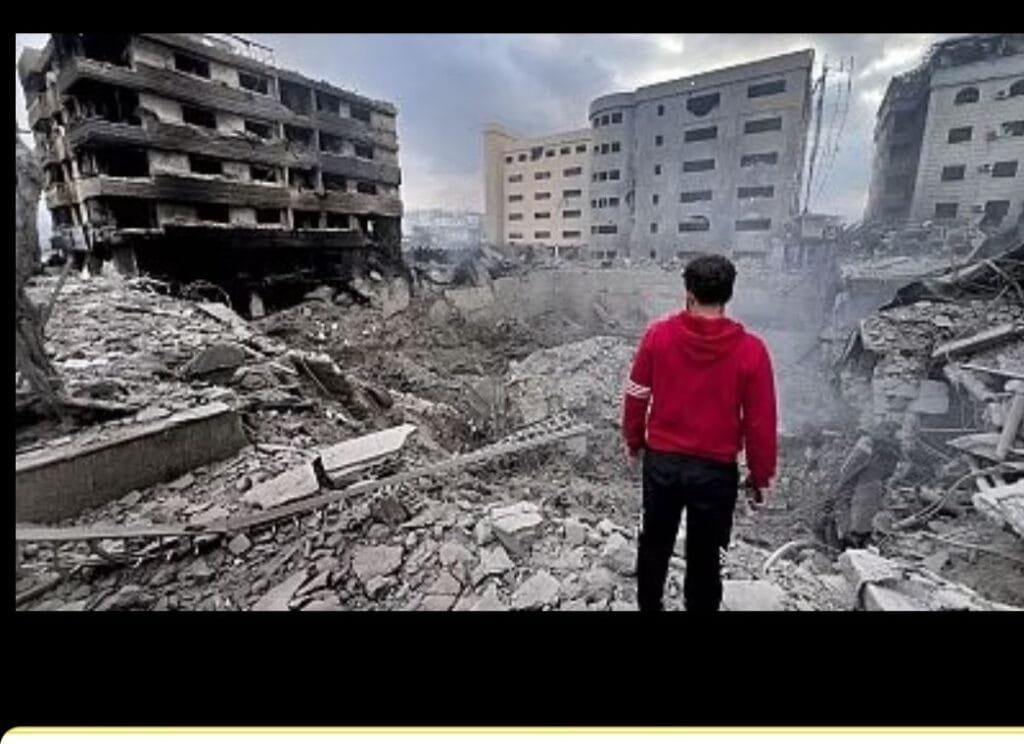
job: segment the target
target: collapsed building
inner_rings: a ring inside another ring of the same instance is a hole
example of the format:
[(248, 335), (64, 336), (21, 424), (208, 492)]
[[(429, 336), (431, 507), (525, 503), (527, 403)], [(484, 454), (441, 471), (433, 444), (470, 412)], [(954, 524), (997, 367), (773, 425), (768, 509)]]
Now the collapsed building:
[(241, 293), (281, 277), (345, 275), (360, 258), (375, 258), (385, 264), (399, 259), (401, 204), (395, 106), (274, 66), (268, 48), (204, 34), (54, 34), (43, 50), (26, 48), (17, 64), (28, 107), (28, 119), (46, 174), (46, 203), (53, 217), (53, 248), (98, 270), (104, 260), (113, 260), (122, 272), (205, 279)]
[(869, 220), (951, 221), (982, 218), (996, 227), (1015, 221), (1024, 210), (1019, 163), (1024, 134), (1024, 34), (985, 34), (959, 37), (935, 44), (915, 69), (891, 79), (878, 111), (874, 135), (875, 147), (866, 216)]

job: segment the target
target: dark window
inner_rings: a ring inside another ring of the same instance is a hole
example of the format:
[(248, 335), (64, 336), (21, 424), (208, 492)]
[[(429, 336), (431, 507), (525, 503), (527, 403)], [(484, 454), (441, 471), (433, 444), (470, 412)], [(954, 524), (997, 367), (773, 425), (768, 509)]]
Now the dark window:
[(533, 195), (535, 200), (544, 200), (549, 199), (551, 195), (550, 192), (537, 192)]
[(683, 166), (683, 172), (697, 172), (713, 170), (715, 167), (715, 159), (700, 159), (702, 160), (684, 161)]
[(597, 234), (617, 234), (617, 225), (603, 225), (597, 227)]
[(522, 213), (510, 213), (508, 217), (508, 221), (519, 221), (523, 219)]
[(654, 175), (660, 175), (662, 171), (662, 168), (660, 164), (656, 164), (655, 166), (654, 164)]
[(665, 111), (665, 109), (664, 105), (660, 104), (657, 107), (657, 115), (659, 116), (663, 116)]
[(505, 157), (505, 163), (512, 163), (513, 161), (513, 157), (509, 155)]
[(562, 234), (563, 238), (577, 238), (581, 237), (581, 231), (577, 230), (565, 230)]
[(321, 131), (319, 133), (320, 149), (325, 152), (340, 154), (343, 152), (344, 142), (340, 137)]
[(738, 198), (770, 198), (774, 196), (774, 185), (766, 186), (750, 186), (738, 188)]
[(972, 137), (972, 127), (968, 126), (949, 129), (948, 135), (948, 143), (957, 143), (970, 141)]
[(603, 115), (601, 118), (601, 122), (602, 126), (608, 125), (610, 123), (610, 119), (609, 115)]
[(249, 177), (256, 181), (265, 181), (269, 183), (276, 183), (278, 180), (278, 169), (261, 166), (251, 165), (249, 168)]
[(764, 83), (756, 84), (748, 86), (747, 92), (748, 98), (753, 98), (781, 93), (785, 91), (786, 87), (785, 80), (777, 80)]
[(650, 233), (655, 235), (658, 231), (658, 225), (655, 221), (655, 223), (650, 223)]
[(341, 101), (338, 97), (322, 91), (315, 91), (316, 102), (318, 111), (330, 113), (340, 117), (340, 105)]
[(610, 146), (609, 143), (602, 143), (600, 146), (600, 154), (608, 154), (610, 150)]
[(656, 135), (654, 139), (654, 142), (655, 146), (659, 146), (663, 145), (663, 136), (661, 135)]
[(128, 197), (112, 197), (104, 200), (118, 228), (147, 228), (156, 227), (156, 215), (154, 202), (148, 200)]
[[(144, 149), (120, 147), (115, 146), (97, 150), (95, 154), (97, 168), (101, 174), (116, 177), (145, 177), (150, 175), (148, 155)], [(56, 166), (56, 170), (60, 172), (60, 166)]]
[(519, 194), (512, 194), (514, 195), (509, 195), (508, 200), (511, 203), (519, 202), (523, 200), (523, 195)]
[(559, 151), (560, 156), (561, 155), (566, 155), (571, 154), (571, 148), (569, 147), (561, 147)]
[(1016, 121), (1004, 122), (1002, 125), (1003, 134), (1009, 136), (1024, 136), (1024, 120), (1018, 120)]
[(221, 175), (223, 172), (223, 165), (221, 161), (213, 158), (197, 155), (188, 155), (190, 172), (209, 175)]
[(591, 207), (595, 209), (597, 208), (598, 204), (598, 203), (596, 199), (592, 199), (591, 202)]
[(517, 183), (523, 180), (522, 174), (513, 174), (508, 177), (508, 183)]
[(652, 194), (652, 204), (654, 205), (658, 205), (659, 203), (659, 195), (657, 194)]
[(350, 117), (368, 124), (371, 122), (371, 113), (370, 109), (364, 106), (354, 104), (350, 104)]
[(508, 236), (510, 240), (515, 239), (521, 239), (523, 236), (523, 234), (518, 232), (510, 232)]
[(581, 210), (564, 210), (562, 214), (562, 218), (579, 218), (581, 215)]
[(743, 219), (735, 221), (735, 227), (736, 231), (766, 231), (771, 229), (771, 219), (767, 218), (755, 218), (753, 219)]
[(608, 200), (608, 207), (615, 207), (619, 205), (620, 201), (619, 197), (610, 197)]
[(550, 178), (550, 172), (545, 171), (543, 172), (539, 172), (535, 173), (535, 180), (546, 180)]
[(615, 181), (619, 180), (620, 176), (620, 170), (612, 170), (608, 172), (608, 180)]
[(535, 147), (531, 149), (530, 156), (531, 162), (540, 159), (543, 155), (543, 147)]
[(205, 61), (183, 54), (176, 52), (174, 56), (175, 68), (180, 71), (206, 78), (210, 78), (210, 70), (209, 63)]
[(688, 99), (686, 105), (687, 110), (692, 114), (700, 117), (705, 116), (719, 106), (720, 102), (720, 93), (711, 93), (698, 96), (693, 96)]
[(374, 156), (374, 150), (372, 146), (363, 144), (355, 143), (355, 155), (360, 158), (373, 160)]
[(197, 219), (201, 221), (208, 222), (227, 223), (230, 221), (229, 214), (229, 209), (226, 205), (204, 204), (199, 204), (195, 206)]
[(594, 117), (593, 122), (593, 127), (597, 129), (600, 125), (600, 117)]
[(967, 87), (958, 91), (954, 100), (955, 105), (959, 105), (978, 102), (979, 98), (979, 90), (975, 87)]
[(322, 179), (325, 190), (343, 192), (347, 191), (347, 180), (345, 177), (329, 172), (324, 172), (322, 175)]
[(183, 105), (182, 108), (182, 114), (184, 123), (212, 129), (216, 129), (216, 118), (214, 112), (210, 110)]
[(277, 209), (256, 209), (256, 222), (259, 224), (281, 224), (281, 210)]
[(293, 210), (293, 224), (296, 229), (318, 229), (320, 221), (319, 212), (315, 211), (301, 210)]
[(574, 167), (573, 168), (563, 169), (563, 177), (568, 177), (577, 176), (582, 174), (582, 167)]
[(717, 138), (717, 126), (713, 126), (703, 128), (687, 130), (684, 135), (684, 140), (687, 142), (691, 142), (707, 140), (712, 140)]
[(316, 181), (315, 172), (310, 169), (305, 169), (291, 168), (288, 172), (288, 177), (289, 185), (301, 190), (313, 190), (316, 186)]
[(782, 126), (782, 121), (781, 117), (773, 117), (769, 118), (749, 121), (744, 124), (744, 133), (748, 134), (781, 130)]
[(620, 151), (620, 144), (618, 141), (611, 143), (611, 152), (615, 153)]
[(244, 125), (245, 131), (263, 139), (272, 139), (272, 124), (250, 120), (245, 120)]
[(279, 79), (278, 83), (279, 95), (282, 104), (295, 113), (302, 115), (307, 115), (311, 114), (312, 102), (311, 90), (304, 86), (284, 80)]
[(621, 123), (622, 119), (622, 113), (613, 113), (611, 116), (611, 123)]
[(698, 191), (682, 192), (680, 195), (680, 203), (691, 203), (712, 200), (712, 190), (702, 190)]
[(313, 144), (313, 130), (305, 128), (292, 126), (285, 123), (284, 128), (284, 134), (286, 141), (310, 148)]
[(543, 212), (534, 212), (534, 219), (550, 219), (550, 212), (545, 211)]
[(965, 165), (955, 165), (953, 166), (944, 166), (941, 173), (941, 181), (952, 181), (963, 180), (965, 175)]
[(995, 163), (992, 168), (992, 177), (1007, 177), (1011, 178), (1016, 176), (1018, 165), (1018, 161), (1014, 160), (1015, 161), (1005, 161)]
[(522, 153), (518, 155), (518, 162), (525, 162), (528, 156), (524, 153)]
[(577, 145), (576, 148), (576, 153), (585, 153), (588, 146), (584, 145)]
[(554, 157), (555, 155), (555, 150), (551, 149), (553, 150), (548, 150), (545, 152), (545, 156), (548, 157)]
[(1013, 97), (1021, 95), (1024, 95), (1024, 79), (1021, 79), (1014, 82), (1009, 88), (1009, 96)]
[(935, 218), (946, 219), (951, 219), (956, 218), (958, 210), (958, 204), (954, 202), (955, 203), (936, 203), (934, 213)]
[(710, 224), (708, 218), (702, 215), (696, 215), (687, 220), (678, 224), (678, 232), (705, 232), (710, 230)]
[(568, 198), (579, 197), (582, 195), (582, 191), (579, 189), (573, 189), (569, 190), (563, 190), (563, 198)]
[(375, 183), (359, 181), (356, 185), (358, 193), (371, 195), (375, 195), (379, 192)]
[(984, 207), (984, 213), (983, 224), (990, 224), (997, 225), (1002, 222), (1008, 213), (1010, 204), (1008, 200), (987, 201)]
[(262, 76), (251, 74), (245, 72), (239, 71), (239, 85), (244, 89), (263, 94), (268, 94), (269, 90), (269, 86), (268, 79)]
[(535, 231), (534, 236), (535, 239), (545, 239), (550, 238), (550, 231)]
[(769, 152), (765, 153), (753, 153), (741, 156), (740, 167), (750, 167), (758, 165), (775, 165), (778, 160), (778, 152)]
[(326, 215), (326, 227), (334, 229), (350, 229), (350, 217), (348, 214), (334, 213), (328, 212)]
[(593, 153), (595, 154), (599, 154), (600, 152), (600, 146), (596, 145), (594, 145), (593, 149)]

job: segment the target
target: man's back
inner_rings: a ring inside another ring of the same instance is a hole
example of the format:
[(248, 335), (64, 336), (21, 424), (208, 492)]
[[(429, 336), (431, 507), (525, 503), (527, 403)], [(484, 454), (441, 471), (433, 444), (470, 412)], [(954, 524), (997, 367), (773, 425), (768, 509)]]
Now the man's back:
[(708, 318), (682, 311), (658, 320), (649, 327), (638, 350), (628, 384), (623, 426), (630, 447), (685, 454), (726, 463), (733, 463), (745, 443), (754, 484), (764, 488), (774, 474), (776, 454), (776, 410), (771, 361), (764, 343), (740, 324), (725, 317)]

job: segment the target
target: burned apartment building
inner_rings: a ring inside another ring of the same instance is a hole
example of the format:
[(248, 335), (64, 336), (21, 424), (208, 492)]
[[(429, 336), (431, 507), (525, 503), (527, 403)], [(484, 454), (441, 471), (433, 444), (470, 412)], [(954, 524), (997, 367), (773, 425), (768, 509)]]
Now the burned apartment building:
[(977, 220), (996, 227), (1018, 220), (1024, 209), (1024, 177), (1020, 169), (1024, 154), (1024, 34), (988, 34), (957, 37), (934, 45), (915, 69), (891, 79), (879, 109), (874, 134), (875, 148), (866, 217), (871, 220), (898, 222)]
[(46, 203), (53, 216), (53, 248), (96, 263), (112, 258), (121, 269), (229, 282), (246, 275), (261, 282), (279, 274), (325, 275), (351, 266), (355, 256), (377, 255), (384, 261), (399, 257), (401, 206), (395, 107), (273, 65), (265, 47), (204, 34), (53, 34), (44, 49), (26, 49), (17, 63), (32, 132), (46, 172)]

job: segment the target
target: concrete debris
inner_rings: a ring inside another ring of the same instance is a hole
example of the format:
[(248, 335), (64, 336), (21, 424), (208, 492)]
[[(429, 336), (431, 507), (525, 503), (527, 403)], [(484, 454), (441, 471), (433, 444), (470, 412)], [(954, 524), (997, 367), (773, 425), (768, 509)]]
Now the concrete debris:
[(188, 377), (200, 377), (227, 370), (232, 372), (246, 361), (249, 352), (244, 346), (234, 343), (222, 342), (207, 348), (195, 355), (182, 369), (182, 374)]
[(1024, 478), (1011, 484), (988, 488), (974, 494), (972, 498), (973, 503), (979, 512), (1000, 525), (1006, 525), (1019, 537), (1024, 539)]
[(514, 564), (502, 546), (497, 546), (491, 550), (485, 549), (481, 550), (479, 564), (473, 569), (472, 578), (473, 585), (477, 585), (490, 576), (501, 575), (514, 568)]
[(545, 571), (540, 571), (524, 582), (514, 593), (512, 597), (512, 607), (517, 610), (538, 609), (556, 603), (559, 595), (560, 584), (552, 575)]
[(253, 611), (288, 611), (292, 598), (302, 585), (308, 578), (307, 572), (303, 570), (294, 573), (286, 579), (278, 584), (259, 599), (252, 608)]
[(494, 507), (490, 513), (490, 524), (495, 535), (510, 552), (517, 555), (523, 555), (528, 545), (537, 535), (537, 531), (544, 520), (539, 507), (531, 502), (523, 501), (508, 506)]
[(240, 556), (248, 552), (252, 545), (251, 541), (243, 534), (238, 534), (227, 543), (227, 548), (234, 556)]
[(242, 502), (266, 509), (292, 502), (296, 500), (308, 497), (318, 492), (320, 485), (313, 467), (309, 464), (304, 464), (290, 470), (270, 480), (255, 485), (242, 496)]
[(604, 565), (624, 576), (631, 576), (635, 574), (636, 568), (636, 551), (622, 535), (617, 532), (612, 532), (601, 551), (601, 559)]
[(373, 579), (381, 577), (394, 572), (401, 566), (403, 550), (401, 547), (385, 546), (359, 548), (353, 555), (351, 567), (353, 572), (364, 586)]
[(728, 580), (723, 582), (723, 588), (722, 609), (730, 611), (784, 611), (783, 601), (786, 593), (780, 588), (771, 582), (762, 580)]

